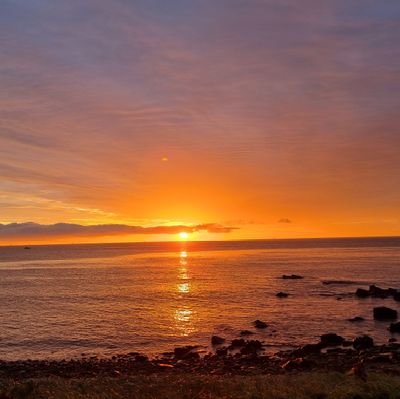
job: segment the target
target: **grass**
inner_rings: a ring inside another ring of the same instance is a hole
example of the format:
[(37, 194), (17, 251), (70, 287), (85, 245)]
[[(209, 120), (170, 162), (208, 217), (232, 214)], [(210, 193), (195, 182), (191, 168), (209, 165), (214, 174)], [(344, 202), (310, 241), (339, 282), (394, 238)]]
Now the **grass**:
[(400, 399), (400, 377), (391, 376), (384, 374), (370, 374), (366, 382), (353, 377), (337, 373), (306, 373), (295, 375), (269, 376), (256, 376), (252, 377), (242, 376), (202, 376), (190, 374), (173, 374), (111, 378), (75, 379), (64, 379), (56, 377), (18, 381), (4, 379), (0, 380), (0, 399), (120, 399), (124, 398), (135, 399), (308, 399)]

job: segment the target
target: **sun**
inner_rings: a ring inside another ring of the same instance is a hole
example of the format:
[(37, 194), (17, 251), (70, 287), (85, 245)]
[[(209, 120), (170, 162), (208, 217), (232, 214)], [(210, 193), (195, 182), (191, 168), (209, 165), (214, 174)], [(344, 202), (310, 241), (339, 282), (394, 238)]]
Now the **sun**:
[(179, 234), (179, 238), (182, 240), (187, 240), (189, 238), (189, 234), (186, 232), (180, 232)]

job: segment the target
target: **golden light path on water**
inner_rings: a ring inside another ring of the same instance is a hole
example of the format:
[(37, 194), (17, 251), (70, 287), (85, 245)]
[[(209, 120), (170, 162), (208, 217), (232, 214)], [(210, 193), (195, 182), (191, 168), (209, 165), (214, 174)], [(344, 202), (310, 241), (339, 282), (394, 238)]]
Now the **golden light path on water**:
[(176, 327), (179, 332), (179, 335), (186, 337), (195, 331), (194, 326), (192, 322), (193, 312), (192, 308), (188, 305), (187, 296), (191, 291), (191, 278), (188, 272), (188, 253), (185, 251), (181, 251), (179, 258), (178, 277), (178, 283), (176, 287), (176, 290), (179, 295), (178, 298), (179, 298), (180, 306), (175, 311), (174, 318)]

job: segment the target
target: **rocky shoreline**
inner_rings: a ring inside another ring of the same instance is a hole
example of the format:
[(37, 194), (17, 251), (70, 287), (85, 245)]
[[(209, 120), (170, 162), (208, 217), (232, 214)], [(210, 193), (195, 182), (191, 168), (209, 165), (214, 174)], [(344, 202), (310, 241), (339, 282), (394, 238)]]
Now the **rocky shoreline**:
[(134, 352), (107, 358), (93, 357), (60, 361), (46, 360), (0, 361), (0, 378), (11, 378), (15, 379), (38, 378), (53, 376), (68, 378), (94, 377), (101, 375), (114, 377), (132, 375), (147, 375), (179, 372), (214, 375), (244, 375), (281, 374), (293, 372), (335, 371), (345, 373), (352, 373), (361, 378), (365, 378), (369, 371), (378, 371), (400, 375), (400, 343), (393, 342), (383, 345), (375, 345), (371, 337), (361, 336), (352, 341), (348, 341), (333, 332), (321, 336), (320, 341), (291, 350), (277, 352), (273, 355), (264, 355), (263, 350), (263, 343), (259, 341), (240, 339), (234, 340), (227, 346), (221, 346), (213, 353), (205, 353), (200, 347), (192, 346), (175, 348), (174, 352), (167, 353), (160, 357), (151, 359), (139, 353)]

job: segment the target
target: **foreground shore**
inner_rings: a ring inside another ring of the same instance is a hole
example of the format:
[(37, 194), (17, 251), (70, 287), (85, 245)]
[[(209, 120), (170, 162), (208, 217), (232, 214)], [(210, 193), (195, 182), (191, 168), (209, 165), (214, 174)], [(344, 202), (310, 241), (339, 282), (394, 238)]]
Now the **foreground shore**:
[(280, 375), (234, 376), (220, 375), (208, 376), (182, 372), (175, 373), (113, 377), (99, 377), (66, 379), (58, 377), (53, 377), (17, 380), (0, 378), (0, 399), (124, 399), (269, 399), (398, 399), (400, 394), (400, 377), (381, 373), (371, 373), (366, 380), (340, 373), (328, 372), (314, 372)]
[(280, 398), (349, 398), (353, 399), (372, 398), (400, 398), (400, 344), (395, 342), (377, 346), (366, 335), (348, 343), (335, 333), (322, 336), (320, 342), (266, 356), (262, 350), (262, 342), (249, 340), (234, 340), (227, 347), (221, 344), (215, 353), (204, 354), (199, 347), (183, 347), (152, 360), (139, 353), (131, 353), (110, 358), (92, 357), (72, 360), (52, 361), (0, 361), (0, 399), (29, 398), (155, 398), (233, 398)]

